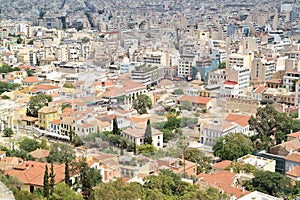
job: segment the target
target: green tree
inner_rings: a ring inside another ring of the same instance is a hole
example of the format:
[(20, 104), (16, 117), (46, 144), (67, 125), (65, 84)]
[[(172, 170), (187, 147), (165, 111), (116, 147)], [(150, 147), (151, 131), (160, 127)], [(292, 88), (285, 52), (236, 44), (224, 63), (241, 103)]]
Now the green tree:
[(144, 138), (145, 136), (144, 140), (144, 144), (148, 144), (152, 145), (153, 142), (152, 137), (152, 130), (149, 118), (147, 121), (147, 125), (145, 130), (145, 134)]
[(82, 43), (87, 43), (91, 40), (87, 37), (84, 37), (81, 39)]
[(72, 128), (69, 132), (70, 143), (71, 142), (73, 142), (74, 138), (75, 132)]
[(14, 90), (20, 86), (19, 84), (14, 84), (2, 82), (0, 82), (0, 94), (4, 93), (2, 92), (7, 92), (7, 91), (9, 92), (13, 90)]
[(30, 152), (35, 150), (39, 148), (40, 148), (40, 144), (37, 140), (33, 139), (31, 139), (26, 137), (22, 139), (19, 143), (19, 147), (22, 151), (23, 150), (27, 152)]
[(74, 149), (70, 146), (66, 144), (54, 143), (51, 146), (50, 150), (50, 154), (47, 160), (49, 161), (47, 162), (53, 162), (64, 163), (66, 160), (66, 158), (69, 162), (75, 158), (75, 154)]
[(37, 94), (39, 95), (32, 96), (30, 99), (29, 103), (29, 107), (27, 109), (27, 115), (29, 116), (38, 117), (38, 110), (39, 110), (43, 107), (47, 105), (48, 103), (52, 101), (52, 96), (47, 95), (43, 94)]
[(69, 186), (71, 186), (70, 181), (70, 176), (69, 167), (69, 163), (67, 159), (66, 158), (65, 167), (65, 183)]
[(78, 147), (83, 145), (84, 144), (80, 137), (77, 135), (76, 135), (73, 140), (75, 148), (76, 147)]
[(3, 94), (2, 99), (10, 99), (10, 97), (6, 95), (4, 95)]
[(151, 144), (144, 144), (146, 145), (138, 146), (136, 147), (138, 152), (141, 154), (150, 154), (156, 151), (157, 149)]
[(242, 156), (252, 153), (253, 149), (252, 141), (244, 135), (241, 133), (230, 133), (225, 136), (218, 139), (213, 147), (214, 155), (219, 157), (224, 160), (234, 160)]
[(264, 171), (258, 171), (254, 174), (255, 176), (252, 180), (245, 184), (246, 188), (249, 189), (253, 189), (273, 196), (286, 198), (286, 197), (291, 195), (292, 191), (292, 186), (291, 179), (282, 174), (276, 172)]
[(219, 62), (218, 68), (221, 69), (227, 68), (226, 67), (226, 62), (221, 62), (220, 64)]
[(212, 162), (212, 158), (208, 156), (205, 155), (205, 153), (198, 149), (190, 148), (185, 151), (185, 159), (192, 162), (197, 163), (197, 174), (201, 173), (205, 171), (207, 172), (207, 171), (211, 169), (211, 167), (210, 163)]
[(54, 169), (53, 162), (51, 162), (50, 173), (50, 180), (49, 184), (50, 194), (52, 195), (54, 190), (55, 182), (55, 178)]
[[(253, 130), (258, 133), (258, 138), (263, 142), (262, 146), (264, 147), (269, 146), (268, 143), (271, 143), (272, 146), (276, 142), (271, 140), (270, 136), (275, 136), (277, 143), (281, 143), (282, 140), (286, 140), (286, 135), (290, 133), (291, 131), (295, 131), (295, 132), (300, 130), (300, 124), (299, 120), (295, 120), (287, 115), (286, 113), (282, 113), (275, 110), (275, 108), (271, 105), (268, 104), (264, 107), (258, 108), (255, 116), (251, 116), (249, 120), (250, 129)], [(257, 139), (257, 136), (252, 138)]]
[(152, 107), (152, 102), (149, 96), (148, 96), (144, 94), (140, 94), (133, 102), (133, 108), (137, 110), (138, 114), (143, 115), (141, 114), (145, 114), (147, 113), (147, 109), (151, 109)]
[(28, 77), (30, 77), (34, 75), (35, 71), (30, 69), (26, 69), (25, 71), (27, 72)]
[(87, 174), (90, 180), (91, 187), (93, 187), (100, 183), (102, 180), (101, 171), (97, 169), (93, 168), (89, 168), (87, 171)]
[(13, 68), (7, 64), (2, 64), (0, 68), (0, 73), (5, 73), (5, 74), (9, 72), (18, 71), (20, 71), (20, 68), (17, 67)]
[(50, 149), (47, 143), (46, 139), (42, 139), (40, 145), (41, 150), (42, 149), (49, 150)]
[(115, 135), (120, 135), (120, 131), (118, 127), (117, 119), (115, 116), (113, 119), (113, 128), (112, 133)]
[(48, 198), (51, 200), (83, 200), (83, 199), (82, 195), (78, 194), (73, 190), (69, 188), (67, 184), (63, 183), (58, 183), (54, 189), (53, 194)]
[(3, 132), (4, 136), (7, 137), (11, 137), (13, 134), (13, 132), (11, 128), (5, 128)]
[(140, 184), (136, 183), (126, 183), (121, 179), (117, 179), (116, 181), (112, 181), (108, 183), (101, 183), (97, 186), (94, 189), (94, 199), (101, 200), (111, 200), (112, 198), (117, 199), (144, 199), (143, 196), (142, 186)]
[(43, 190), (44, 197), (48, 198), (49, 196), (49, 182), (48, 177), (49, 179), (48, 174), (48, 168), (47, 164), (45, 170), (44, 175)]
[(246, 164), (235, 162), (237, 161), (232, 161), (228, 167), (227, 170), (231, 169), (236, 173), (240, 173), (242, 171), (246, 173), (253, 173), (253, 174), (257, 172), (259, 170), (256, 167), (250, 164)]
[(175, 89), (173, 92), (173, 94), (178, 95), (180, 95), (184, 94), (183, 90), (181, 89)]
[(69, 82), (65, 82), (63, 85), (64, 88), (68, 88), (75, 89), (76, 87), (72, 84), (74, 83)]
[(191, 101), (184, 101), (186, 102), (182, 102), (181, 105), (181, 109), (184, 110), (192, 111), (193, 110), (193, 106)]
[(30, 191), (24, 190), (20, 190), (16, 188), (11, 188), (11, 190), (13, 193), (16, 200), (40, 200), (43, 198), (39, 196), (38, 196), (35, 194), (28, 192)]

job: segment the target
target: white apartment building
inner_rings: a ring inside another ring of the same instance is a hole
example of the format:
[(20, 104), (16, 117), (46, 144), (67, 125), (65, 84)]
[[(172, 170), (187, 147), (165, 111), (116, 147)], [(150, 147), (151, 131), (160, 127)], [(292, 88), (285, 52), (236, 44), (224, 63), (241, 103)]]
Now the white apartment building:
[(243, 91), (249, 87), (250, 75), (249, 69), (244, 67), (237, 67), (235, 66), (228, 69), (228, 80), (237, 82), (238, 84), (239, 90), (239, 94), (243, 93)]
[(284, 76), (283, 77), (283, 86), (289, 90), (289, 91), (293, 90), (294, 81), (296, 81), (300, 79), (300, 72), (296, 71), (289, 71), (291, 72), (286, 72)]
[[(140, 146), (143, 145), (144, 145), (145, 133), (145, 128), (129, 128), (127, 129), (122, 131), (121, 135), (126, 138), (130, 141), (135, 143), (135, 144)], [(152, 133), (152, 138), (153, 142), (152, 143), (154, 147), (159, 148), (163, 148), (163, 133), (156, 129), (152, 128), (151, 127)]]
[(178, 76), (181, 77), (190, 77), (192, 73), (192, 67), (195, 66), (195, 63), (197, 59), (197, 56), (195, 55), (189, 54), (185, 54), (180, 56), (178, 67)]

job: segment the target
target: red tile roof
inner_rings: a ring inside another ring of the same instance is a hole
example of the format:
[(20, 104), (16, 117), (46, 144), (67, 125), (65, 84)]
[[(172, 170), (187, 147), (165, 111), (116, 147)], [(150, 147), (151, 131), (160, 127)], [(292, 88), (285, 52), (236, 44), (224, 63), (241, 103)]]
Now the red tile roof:
[(292, 133), (291, 133), (286, 136), (288, 137), (292, 137), (296, 138), (300, 137), (300, 131)]
[(285, 161), (286, 160), (294, 162), (300, 163), (300, 153), (292, 153), (290, 154), (285, 157)]
[(223, 161), (222, 161), (213, 165), (212, 168), (215, 169), (226, 169), (231, 163), (231, 161), (229, 160), (225, 160)]
[(194, 96), (190, 96), (184, 95), (178, 98), (179, 103), (180, 102), (190, 101), (190, 102), (198, 104), (202, 104), (206, 105), (207, 103), (211, 101), (211, 98), (207, 97)]
[[(11, 176), (15, 177), (21, 181), (26, 185), (28, 185), (43, 186), (44, 178), (45, 166), (47, 164), (50, 174), (50, 169), (51, 165), (48, 163), (45, 163), (33, 161), (26, 161), (19, 165), (18, 165), (11, 170), (7, 170), (5, 173)], [(55, 183), (59, 183), (64, 181), (65, 175), (65, 168), (64, 164), (60, 165), (54, 164), (55, 182)]]
[(223, 84), (230, 85), (237, 85), (238, 83), (234, 81), (224, 81)]
[(300, 166), (295, 166), (294, 168), (289, 171), (286, 172), (286, 175), (291, 176), (296, 178), (300, 177)]
[(201, 179), (201, 181), (208, 183), (214, 186), (219, 188), (225, 192), (225, 193), (235, 195), (235, 197), (240, 198), (240, 197), (249, 193), (251, 193), (249, 191), (245, 190), (244, 191), (240, 188), (239, 188), (232, 186), (234, 180), (236, 175), (235, 173), (232, 173), (228, 171), (220, 171), (214, 174), (199, 174), (197, 177)]
[(228, 114), (226, 118), (226, 120), (230, 122), (234, 122), (244, 127), (249, 125), (248, 120), (249, 122), (250, 116), (239, 114)]
[(25, 78), (22, 82), (25, 83), (35, 83), (39, 82), (39, 81), (36, 76), (33, 76)]
[(40, 90), (51, 90), (59, 88), (57, 86), (42, 84), (40, 84), (36, 86), (35, 89)]

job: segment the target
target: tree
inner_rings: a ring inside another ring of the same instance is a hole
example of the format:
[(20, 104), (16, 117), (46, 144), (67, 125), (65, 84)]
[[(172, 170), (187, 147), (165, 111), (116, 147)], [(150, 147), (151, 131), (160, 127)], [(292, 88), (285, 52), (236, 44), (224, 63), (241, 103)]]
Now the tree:
[(175, 89), (173, 92), (173, 94), (178, 95), (180, 95), (184, 94), (183, 90), (181, 89)]
[(254, 175), (256, 176), (250, 181), (245, 183), (246, 188), (259, 191), (273, 196), (286, 198), (286, 197), (291, 195), (292, 190), (292, 186), (291, 179), (282, 174), (276, 172), (264, 171), (257, 171)]
[(68, 88), (75, 89), (76, 87), (72, 84), (74, 83), (69, 82), (65, 82), (63, 86), (64, 88)]
[(0, 80), (0, 94), (2, 94), (2, 93), (7, 91), (11, 91), (19, 87), (20, 85), (21, 84), (17, 84), (13, 83), (14, 84), (2, 82)]
[(50, 181), (49, 185), (50, 189), (49, 187), (50, 191), (51, 196), (52, 195), (54, 190), (55, 181), (55, 177), (54, 170), (53, 162), (51, 162), (50, 173)]
[(107, 183), (101, 183), (96, 187), (94, 189), (94, 199), (103, 200), (111, 200), (113, 196), (113, 199), (143, 199), (143, 194), (142, 187), (140, 184), (136, 183), (126, 183), (121, 179), (117, 179), (116, 181), (112, 181)]
[(3, 94), (2, 99), (10, 99), (10, 97), (6, 95), (4, 95)]
[(20, 149), (25, 151), (27, 152), (31, 152), (39, 148), (40, 148), (40, 144), (37, 140), (33, 139), (31, 139), (26, 137), (22, 139), (19, 143), (19, 147)]
[(147, 109), (151, 109), (152, 107), (152, 102), (149, 96), (148, 96), (144, 94), (140, 94), (133, 102), (133, 108), (137, 110), (138, 114), (143, 115), (141, 114), (145, 114), (147, 113)]
[(230, 133), (225, 136), (218, 139), (213, 147), (214, 155), (219, 157), (224, 160), (234, 160), (242, 156), (252, 153), (253, 149), (252, 141), (244, 135), (241, 133)]
[(144, 144), (146, 145), (138, 146), (137, 147), (137, 151), (141, 154), (150, 154), (156, 151), (157, 149), (151, 144)]
[(74, 149), (69, 146), (69, 145), (57, 143), (53, 143), (51, 146), (50, 150), (50, 154), (47, 160), (49, 161), (47, 162), (54, 162), (62, 163), (66, 162), (67, 159), (69, 162), (75, 158), (75, 154)]
[(144, 138), (145, 136), (144, 140), (144, 144), (148, 144), (152, 145), (153, 142), (152, 137), (152, 130), (149, 118), (147, 121), (147, 126), (145, 130), (145, 134)]
[(30, 69), (26, 69), (25, 71), (27, 72), (28, 77), (30, 77), (34, 75), (35, 71)]
[(181, 109), (184, 110), (192, 111), (193, 109), (193, 105), (191, 101), (184, 101), (186, 102), (182, 102), (181, 105)]
[(80, 137), (77, 135), (76, 135), (73, 140), (74, 144), (75, 147), (82, 146), (84, 144)]
[(65, 182), (68, 186), (72, 186), (70, 184), (70, 176), (69, 167), (69, 163), (67, 159), (66, 158), (65, 167)]
[(246, 173), (253, 173), (253, 174), (257, 172), (259, 170), (256, 167), (250, 164), (239, 163), (235, 161), (232, 161), (228, 167), (227, 170), (231, 169), (236, 173), (240, 173), (242, 171)]
[(97, 169), (93, 168), (90, 168), (87, 170), (87, 174), (90, 180), (91, 187), (94, 187), (95, 186), (102, 181), (102, 178), (101, 171)]
[(205, 171), (207, 172), (207, 171), (211, 169), (211, 165), (210, 164), (212, 160), (212, 158), (208, 156), (205, 155), (205, 153), (198, 149), (190, 148), (185, 151), (185, 159), (192, 162), (197, 163), (197, 174), (201, 173)]
[[(290, 133), (291, 131), (295, 131), (295, 132), (300, 130), (300, 124), (299, 120), (295, 120), (287, 115), (286, 113), (282, 113), (275, 110), (275, 108), (271, 105), (268, 104), (264, 107), (258, 108), (255, 116), (251, 116), (249, 120), (250, 129), (253, 130), (258, 133), (258, 139), (260, 139), (261, 140), (263, 144), (262, 145), (264, 149), (267, 146), (269, 146), (268, 143), (272, 143), (270, 144), (273, 145), (277, 142), (277, 143), (281, 143), (282, 140), (286, 140), (286, 135)], [(271, 139), (271, 136), (275, 136), (276, 142)], [(257, 139), (257, 138), (254, 137), (254, 139)]]
[(47, 105), (48, 103), (52, 101), (52, 96), (43, 94), (39, 94), (31, 97), (29, 102), (29, 106), (27, 110), (27, 115), (29, 116), (38, 117), (38, 110), (39, 110), (43, 107)]
[(40, 145), (41, 150), (42, 149), (49, 150), (49, 147), (46, 140), (44, 139), (42, 139)]
[(78, 195), (75, 191), (68, 187), (68, 185), (64, 183), (59, 183), (54, 189), (53, 194), (48, 198), (51, 200), (68, 200), (66, 199), (75, 200), (83, 200), (83, 198), (79, 193)]
[(226, 67), (226, 62), (221, 62), (220, 64), (219, 62), (218, 68), (221, 69), (227, 68)]
[(84, 37), (81, 39), (82, 43), (87, 43), (91, 40), (87, 37)]
[(120, 131), (118, 127), (117, 119), (115, 116), (113, 119), (113, 128), (112, 133), (115, 135), (120, 135)]
[(44, 175), (43, 190), (44, 197), (48, 198), (49, 196), (49, 187), (48, 172), (48, 168), (47, 164), (45, 170)]
[(7, 137), (11, 137), (13, 134), (13, 132), (11, 128), (5, 128), (3, 132), (4, 136)]
[(73, 137), (75, 134), (75, 132), (72, 128), (69, 132), (70, 143), (71, 141), (72, 143), (74, 138)]

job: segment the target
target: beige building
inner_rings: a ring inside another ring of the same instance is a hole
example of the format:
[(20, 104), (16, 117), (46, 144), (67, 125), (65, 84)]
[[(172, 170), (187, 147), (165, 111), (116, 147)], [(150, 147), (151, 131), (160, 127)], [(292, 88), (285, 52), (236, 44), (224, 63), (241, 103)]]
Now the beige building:
[(264, 171), (268, 171), (275, 172), (275, 169), (276, 161), (274, 160), (261, 157), (252, 155), (246, 155), (242, 157), (238, 159), (237, 158), (237, 162), (244, 164), (249, 164), (254, 166), (259, 170)]

